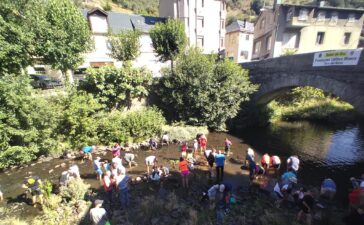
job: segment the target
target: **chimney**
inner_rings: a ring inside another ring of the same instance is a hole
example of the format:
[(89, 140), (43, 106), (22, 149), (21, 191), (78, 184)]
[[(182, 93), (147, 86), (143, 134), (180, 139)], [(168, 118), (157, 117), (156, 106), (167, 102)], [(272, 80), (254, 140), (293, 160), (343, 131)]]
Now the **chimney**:
[(244, 24), (244, 28), (248, 27), (246, 25), (246, 19), (243, 20)]

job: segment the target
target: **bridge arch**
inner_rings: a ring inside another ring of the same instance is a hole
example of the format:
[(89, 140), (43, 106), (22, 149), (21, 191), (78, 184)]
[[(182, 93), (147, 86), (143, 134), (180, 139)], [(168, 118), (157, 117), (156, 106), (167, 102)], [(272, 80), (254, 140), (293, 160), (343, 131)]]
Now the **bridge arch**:
[(310, 86), (321, 89), (326, 92), (330, 93), (353, 105), (358, 112), (364, 115), (364, 57), (361, 56), (357, 65), (353, 66), (340, 66), (318, 67), (312, 67), (314, 53), (305, 54), (281, 57), (241, 64), (243, 68), (249, 69), (250, 77), (252, 82), (259, 85), (259, 89), (252, 97), (253, 102), (260, 104), (266, 104), (275, 98), (295, 87)]

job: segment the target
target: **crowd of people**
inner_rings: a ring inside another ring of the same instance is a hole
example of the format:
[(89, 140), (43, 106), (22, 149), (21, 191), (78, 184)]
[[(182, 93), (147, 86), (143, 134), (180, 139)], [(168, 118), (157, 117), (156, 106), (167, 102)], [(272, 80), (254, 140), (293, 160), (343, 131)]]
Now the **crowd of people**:
[[(308, 225), (312, 224), (313, 214), (318, 204), (317, 199), (323, 199), (327, 201), (332, 201), (336, 193), (336, 182), (328, 177), (323, 180), (319, 194), (313, 189), (308, 189), (299, 184), (298, 173), (300, 166), (300, 159), (295, 155), (288, 157), (285, 164), (286, 168), (282, 175), (278, 176), (281, 170), (282, 162), (279, 156), (266, 154), (262, 155), (258, 161), (252, 148), (247, 148), (245, 162), (241, 169), (248, 169), (251, 186), (261, 177), (277, 180), (272, 190), (276, 198), (275, 207), (298, 207), (297, 221), (302, 222)], [(236, 202), (233, 192), (233, 185), (224, 179), (224, 173), (225, 161), (231, 154), (232, 143), (227, 137), (224, 142), (224, 152), (222, 149), (208, 148), (208, 142), (205, 134), (198, 134), (191, 143), (185, 142), (180, 143), (180, 156), (178, 164), (181, 180), (181, 187), (186, 190), (190, 188), (189, 177), (194, 169), (198, 158), (203, 158), (208, 168), (207, 174), (213, 185), (202, 193), (201, 202), (208, 202), (209, 208), (216, 210), (217, 222), (221, 223), (223, 218), (230, 210), (231, 205)], [(100, 156), (92, 157), (95, 146), (85, 146), (80, 151), (80, 157), (92, 163), (96, 179), (99, 180), (105, 192), (105, 202), (112, 208), (117, 202), (123, 210), (129, 208), (129, 189), (128, 185), (130, 178), (125, 167), (131, 168), (137, 165), (135, 159), (137, 155), (116, 143), (110, 149), (112, 156), (112, 161), (102, 160)], [(349, 194), (350, 214), (345, 220), (349, 225), (364, 224), (364, 173), (361, 178), (350, 178), (353, 189)], [(145, 158), (146, 177), (149, 182), (159, 183), (171, 176), (169, 167), (160, 165), (156, 155), (150, 155)], [(42, 182), (39, 177), (34, 176), (26, 179), (23, 186), (29, 191), (33, 205), (43, 204), (43, 194), (41, 188)], [(90, 218), (93, 224), (109, 224), (106, 210), (102, 207), (104, 200), (98, 199), (94, 203), (94, 207), (90, 212)], [(80, 172), (77, 165), (73, 165), (66, 171), (62, 172), (58, 185), (67, 186), (71, 180), (80, 178)], [(171, 143), (169, 136), (165, 132), (160, 141), (160, 145), (167, 145)], [(149, 139), (149, 149), (155, 151), (159, 145), (155, 139)], [(0, 190), (0, 201), (4, 198)]]

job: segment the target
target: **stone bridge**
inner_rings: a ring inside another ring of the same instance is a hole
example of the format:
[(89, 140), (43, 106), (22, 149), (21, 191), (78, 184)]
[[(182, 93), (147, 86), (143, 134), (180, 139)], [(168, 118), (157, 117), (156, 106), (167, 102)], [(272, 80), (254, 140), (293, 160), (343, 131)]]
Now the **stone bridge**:
[(259, 104), (265, 104), (282, 94), (293, 88), (301, 86), (310, 86), (321, 89), (338, 97), (354, 106), (359, 113), (364, 114), (364, 56), (360, 55), (357, 65), (323, 66), (313, 67), (314, 53), (307, 53), (298, 55), (286, 56), (258, 61), (249, 62), (241, 64), (242, 68), (249, 69), (250, 78), (253, 83), (260, 85), (259, 89), (251, 98)]

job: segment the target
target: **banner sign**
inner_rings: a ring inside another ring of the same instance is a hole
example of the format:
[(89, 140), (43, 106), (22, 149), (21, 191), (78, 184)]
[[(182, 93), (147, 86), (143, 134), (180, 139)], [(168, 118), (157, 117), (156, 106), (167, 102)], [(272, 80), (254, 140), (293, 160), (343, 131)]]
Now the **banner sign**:
[(340, 66), (353, 65), (357, 65), (361, 54), (362, 49), (356, 49), (352, 50), (338, 50), (322, 52), (318, 52), (314, 54), (313, 64), (312, 66), (314, 67), (327, 66)]

